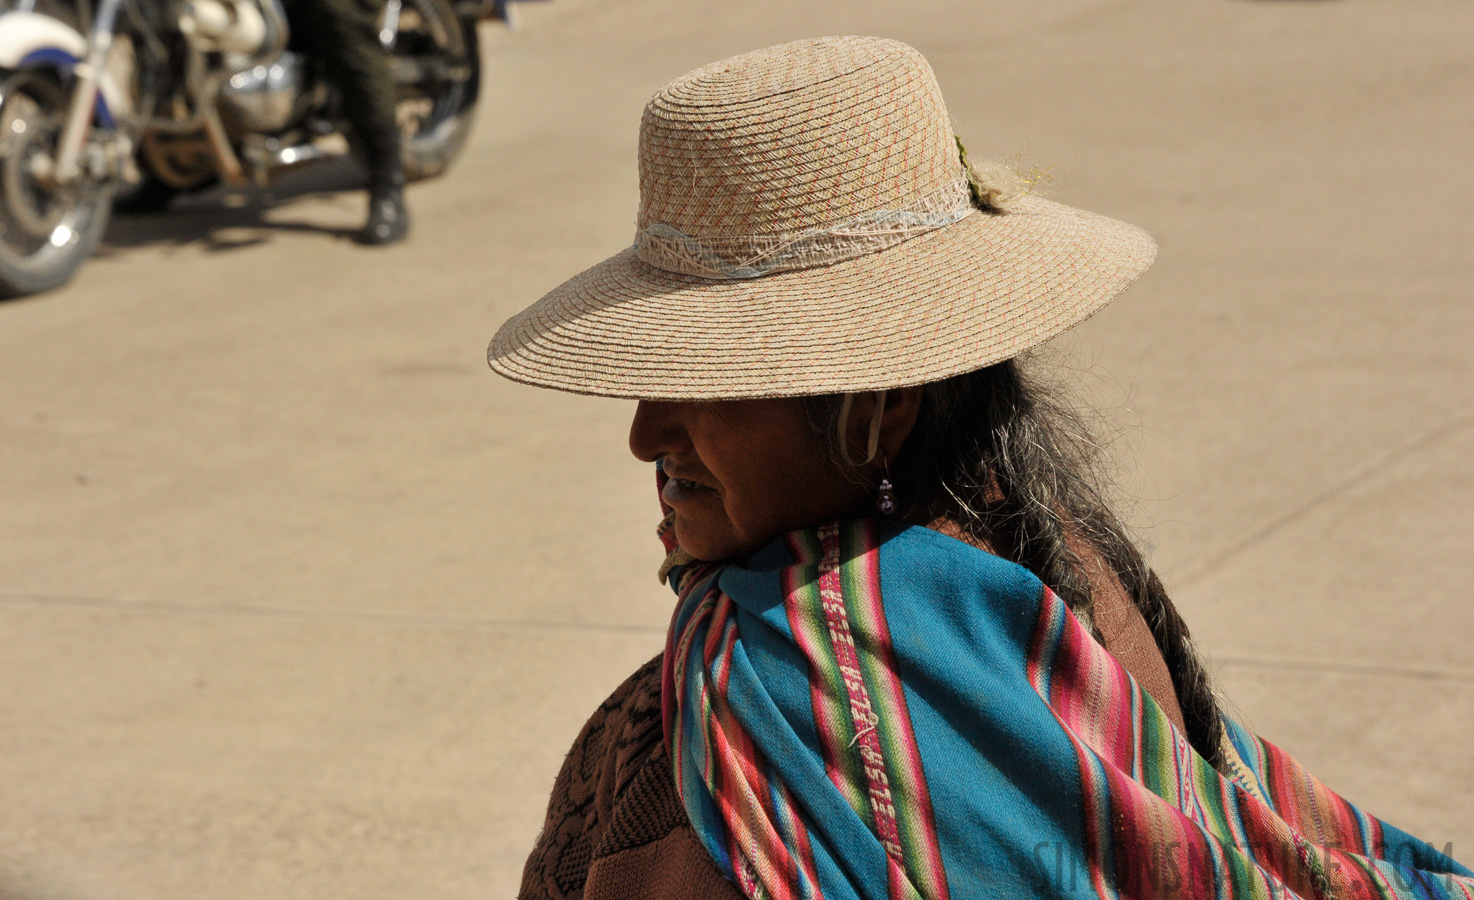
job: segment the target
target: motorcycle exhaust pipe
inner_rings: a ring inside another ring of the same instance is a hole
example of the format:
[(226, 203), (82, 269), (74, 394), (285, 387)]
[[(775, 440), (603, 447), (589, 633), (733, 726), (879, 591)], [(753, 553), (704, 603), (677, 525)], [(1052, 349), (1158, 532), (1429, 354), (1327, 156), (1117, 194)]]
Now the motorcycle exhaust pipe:
[(282, 148), (274, 152), (271, 157), (272, 168), (287, 169), (342, 155), (341, 153), (331, 151), (313, 144), (303, 144)]
[(245, 161), (249, 166), (258, 187), (265, 187), (278, 176), (290, 170), (320, 161), (341, 157), (349, 153), (346, 146), (339, 147), (332, 144), (306, 143), (282, 147), (272, 140), (261, 142), (250, 142), (244, 150)]

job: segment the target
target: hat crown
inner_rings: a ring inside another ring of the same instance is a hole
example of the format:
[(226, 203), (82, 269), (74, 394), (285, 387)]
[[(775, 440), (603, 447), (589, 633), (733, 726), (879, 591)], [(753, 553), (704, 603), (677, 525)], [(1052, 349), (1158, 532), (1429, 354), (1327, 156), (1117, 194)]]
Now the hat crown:
[(660, 227), (702, 241), (799, 234), (886, 210), (910, 209), (934, 195), (954, 190), (965, 178), (940, 88), (928, 63), (915, 49), (898, 41), (866, 37), (830, 37), (781, 45), (727, 59), (698, 69), (665, 86), (645, 107), (638, 151), (641, 194), (638, 228)]

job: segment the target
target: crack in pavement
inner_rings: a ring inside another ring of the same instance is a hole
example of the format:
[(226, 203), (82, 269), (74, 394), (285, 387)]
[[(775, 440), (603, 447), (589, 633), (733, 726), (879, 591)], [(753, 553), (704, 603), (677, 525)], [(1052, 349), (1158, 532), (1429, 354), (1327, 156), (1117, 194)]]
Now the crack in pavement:
[(1377, 457), (1350, 472), (1347, 476), (1316, 493), (1201, 561), (1187, 566), (1181, 575), (1173, 579), (1175, 589), (1186, 588), (1204, 579), (1233, 558), (1361, 484), (1370, 476), (1419, 453), (1474, 424), (1474, 415), (1455, 419)]
[(510, 630), (665, 635), (665, 627), (603, 623), (545, 622), (437, 614), (416, 614), (379, 611), (317, 610), (235, 604), (219, 605), (77, 596), (0, 593), (0, 604), (101, 609), (111, 611), (179, 615), (223, 616), (339, 623), (479, 630)]
[(1213, 669), (1231, 666), (1274, 668), (1370, 676), (1388, 676), (1422, 680), (1458, 681), (1474, 685), (1474, 670), (1445, 667), (1424, 667), (1375, 662), (1365, 662), (1289, 657), (1214, 654), (1208, 660)]

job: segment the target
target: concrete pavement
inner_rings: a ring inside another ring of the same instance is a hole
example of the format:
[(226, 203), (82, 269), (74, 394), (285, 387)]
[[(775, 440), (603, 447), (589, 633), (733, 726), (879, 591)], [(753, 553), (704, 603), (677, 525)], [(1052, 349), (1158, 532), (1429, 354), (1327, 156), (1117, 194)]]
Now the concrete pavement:
[(207, 196), (160, 221), (118, 220), (105, 250), (67, 290), (0, 307), (0, 898), (451, 898), (511, 896), (562, 755), (590, 710), (637, 664), (659, 651), (670, 599), (656, 582), (652, 475), (623, 449), (631, 404), (552, 394), (505, 383), (485, 370), (483, 348), (501, 319), (632, 238), (635, 140), (641, 105), (663, 82), (699, 64), (778, 41), (834, 33), (879, 33), (910, 41), (931, 58), (969, 151), (1051, 167), (1054, 198), (1143, 225), (1162, 245), (1157, 267), (1110, 309), (1057, 343), (1071, 373), (1104, 408), (1133, 517), (1232, 701), (1255, 728), (1368, 810), (1474, 861), (1474, 603), (1474, 466), (1474, 169), (1473, 7), (1462, 0), (1408, 4), (1234, 0), (806, 4), (559, 0), (521, 6), (522, 31), (486, 28), (486, 98), (470, 149), (447, 177), (410, 190), (417, 229), (409, 245), (374, 253), (341, 239), (363, 210), (342, 172), (305, 173), (270, 196)]

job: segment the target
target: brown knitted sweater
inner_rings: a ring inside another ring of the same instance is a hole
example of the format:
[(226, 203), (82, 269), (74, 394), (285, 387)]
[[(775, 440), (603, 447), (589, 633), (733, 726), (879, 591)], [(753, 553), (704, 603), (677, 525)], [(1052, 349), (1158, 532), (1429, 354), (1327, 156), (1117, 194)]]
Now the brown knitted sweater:
[(675, 789), (670, 761), (664, 747), (661, 716), (661, 657), (654, 658), (631, 676), (600, 706), (579, 735), (555, 783), (544, 828), (525, 866), (519, 900), (660, 898), (664, 900), (742, 900), (741, 892), (721, 875), (696, 837)]

